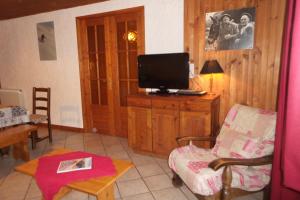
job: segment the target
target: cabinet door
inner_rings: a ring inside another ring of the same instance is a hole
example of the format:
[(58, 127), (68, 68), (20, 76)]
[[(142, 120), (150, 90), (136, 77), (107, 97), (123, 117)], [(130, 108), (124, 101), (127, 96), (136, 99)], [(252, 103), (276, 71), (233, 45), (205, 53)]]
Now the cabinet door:
[(151, 129), (152, 131), (151, 125), (152, 127), (151, 118), (151, 109), (136, 107), (128, 107), (128, 138), (129, 146), (135, 149), (141, 150), (144, 151), (152, 151), (152, 134)]
[[(181, 111), (180, 114), (180, 131), (179, 133), (181, 137), (184, 136), (210, 136), (211, 132), (211, 114), (208, 112), (199, 112)], [(209, 147), (211, 143), (207, 142), (195, 142), (193, 143), (202, 147)]]
[(179, 125), (179, 112), (178, 110), (158, 109), (152, 109), (152, 123), (153, 145), (153, 152), (158, 154), (167, 155), (177, 146), (176, 141), (176, 137), (178, 137)]

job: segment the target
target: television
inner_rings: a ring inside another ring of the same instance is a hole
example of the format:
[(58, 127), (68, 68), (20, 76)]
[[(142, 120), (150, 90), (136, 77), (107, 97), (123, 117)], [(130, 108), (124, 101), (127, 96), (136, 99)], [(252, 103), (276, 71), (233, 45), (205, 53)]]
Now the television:
[(158, 54), (138, 55), (138, 83), (140, 88), (156, 88), (160, 90), (156, 93), (168, 93), (168, 89), (189, 89), (189, 53), (170, 53), (168, 54)]

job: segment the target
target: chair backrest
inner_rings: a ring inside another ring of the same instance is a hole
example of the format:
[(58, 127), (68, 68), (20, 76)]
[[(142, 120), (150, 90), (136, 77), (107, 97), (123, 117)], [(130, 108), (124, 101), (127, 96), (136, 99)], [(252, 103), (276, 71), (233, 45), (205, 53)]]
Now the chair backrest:
[(272, 154), (274, 146), (274, 142), (276, 121), (276, 112), (263, 110), (262, 109), (236, 104), (231, 108), (226, 117), (215, 145), (212, 151), (215, 155), (219, 157), (242, 158), (254, 158)]
[(33, 90), (33, 107), (32, 113), (35, 114), (43, 114), (48, 116), (48, 119), (50, 119), (50, 88), (38, 88), (34, 87)]

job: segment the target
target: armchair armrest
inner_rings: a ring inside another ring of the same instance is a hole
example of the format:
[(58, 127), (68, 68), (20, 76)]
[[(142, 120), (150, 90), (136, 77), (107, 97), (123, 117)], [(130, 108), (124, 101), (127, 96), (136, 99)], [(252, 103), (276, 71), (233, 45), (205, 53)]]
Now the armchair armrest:
[(220, 168), (224, 166), (236, 165), (251, 166), (257, 166), (262, 165), (271, 164), (273, 159), (273, 155), (264, 156), (264, 157), (249, 159), (245, 159), (227, 158), (221, 158), (214, 160), (211, 162), (210, 162), (208, 166), (214, 170), (218, 170)]
[(176, 140), (178, 145), (180, 145), (180, 142), (185, 141), (190, 141), (188, 142), (195, 141), (215, 141), (216, 139), (216, 137), (210, 136), (186, 136), (182, 137), (177, 137)]

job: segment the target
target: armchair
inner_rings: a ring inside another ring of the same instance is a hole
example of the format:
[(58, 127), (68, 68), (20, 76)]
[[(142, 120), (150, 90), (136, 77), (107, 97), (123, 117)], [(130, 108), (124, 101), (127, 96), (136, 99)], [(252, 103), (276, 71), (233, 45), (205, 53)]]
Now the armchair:
[[(217, 137), (189, 137), (177, 138), (177, 143), (180, 145), (185, 142), (189, 142), (189, 144), (179, 147), (172, 151), (169, 157), (169, 165), (174, 173), (172, 181), (174, 186), (182, 185), (182, 180), (199, 199), (215, 199), (228, 200), (235, 197), (259, 191), (264, 190), (264, 198), (268, 199), (268, 186), (270, 179), (276, 120), (276, 113), (246, 106), (235, 104), (231, 109), (227, 115), (219, 134)], [(199, 148), (192, 143), (196, 140), (216, 142), (212, 149), (207, 149)]]

